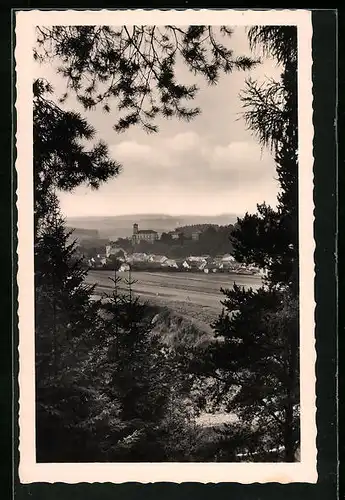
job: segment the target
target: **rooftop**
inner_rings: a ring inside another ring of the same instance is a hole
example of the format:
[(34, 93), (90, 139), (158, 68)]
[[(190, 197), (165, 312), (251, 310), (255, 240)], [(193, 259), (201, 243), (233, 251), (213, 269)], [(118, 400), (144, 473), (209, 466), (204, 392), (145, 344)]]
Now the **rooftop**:
[(138, 233), (146, 233), (153, 234), (157, 234), (157, 232), (153, 230), (139, 230)]

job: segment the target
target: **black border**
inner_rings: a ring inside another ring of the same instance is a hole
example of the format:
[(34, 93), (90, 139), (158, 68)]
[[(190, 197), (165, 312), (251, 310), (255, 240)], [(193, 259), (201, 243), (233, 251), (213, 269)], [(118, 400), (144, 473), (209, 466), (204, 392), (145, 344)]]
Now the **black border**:
[[(335, 130), (336, 108), (336, 51), (337, 37), (336, 30), (337, 16), (334, 10), (315, 10), (312, 15), (314, 35), (313, 42), (314, 150), (315, 196), (316, 280), (317, 364), (317, 382), (318, 464), (319, 480), (316, 485), (306, 484), (261, 484), (244, 485), (233, 483), (211, 484), (185, 483), (181, 485), (170, 483), (157, 483), (146, 485), (130, 483), (120, 485), (92, 483), (81, 483), (76, 485), (35, 483), (30, 485), (19, 484), (16, 468), (13, 469), (14, 494), (19, 500), (34, 499), (86, 498), (84, 499), (124, 497), (129, 500), (149, 496), (155, 498), (195, 498), (201, 499), (231, 497), (235, 499), (258, 499), (268, 498), (325, 500), (337, 497), (337, 423), (336, 390), (337, 348), (336, 342), (337, 318), (336, 269), (335, 265), (336, 241), (337, 180), (336, 175), (336, 139)], [(0, 245), (2, 261), (2, 282), (6, 284), (1, 290), (1, 303), (2, 325), (9, 325), (13, 318), (15, 330), (13, 350), (16, 378), (17, 364), (16, 295), (11, 298), (11, 276), (15, 281), (15, 262), (12, 269), (11, 244), (15, 245), (15, 233), (12, 237), (11, 228), (15, 229), (16, 213), (12, 209), (15, 192), (15, 179), (11, 179), (12, 166), (11, 155), (11, 129), (3, 119), (0, 124), (5, 167), (1, 169), (1, 215), (5, 225), (3, 232), (5, 245)], [(87, 8), (87, 1), (80, 6), (76, 2), (67, 7), (63, 7), (55, 2), (37, 2), (33, 5), (28, 1), (9, 6), (1, 4), (0, 17), (1, 28), (0, 33), (2, 52), (1, 77), (0, 82), (4, 82), (2, 100), (6, 107), (6, 117), (11, 117), (11, 80), (12, 70), (10, 62), (13, 57), (10, 42), (12, 30), (10, 7), (22, 9), (44, 8)], [(8, 354), (11, 348), (11, 335), (9, 327), (2, 338), (1, 361), (1, 413), (0, 436), (2, 459), (11, 449), (11, 417), (8, 410), (12, 408), (11, 385), (11, 359)], [(182, 1), (163, 5), (143, 5), (138, 2), (133, 5), (117, 3), (116, 8), (206, 8), (191, 1)], [(11, 467), (1, 467), (2, 492), (11, 494)], [(18, 397), (18, 388), (15, 381), (13, 387), (16, 402)], [(115, 7), (107, 2), (103, 2), (98, 8)], [(17, 436), (14, 442), (14, 453), (18, 445)], [(11, 318), (11, 304), (15, 307)], [(217, 2), (211, 7), (218, 8)]]

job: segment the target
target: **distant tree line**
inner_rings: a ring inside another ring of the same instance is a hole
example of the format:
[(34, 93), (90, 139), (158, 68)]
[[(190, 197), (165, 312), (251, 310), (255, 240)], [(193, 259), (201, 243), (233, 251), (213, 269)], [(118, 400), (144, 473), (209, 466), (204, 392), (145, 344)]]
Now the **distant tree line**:
[(180, 233), (181, 233), (187, 238), (191, 238), (193, 233), (198, 232), (203, 232), (209, 228), (211, 227), (218, 228), (220, 227), (219, 224), (213, 224), (205, 223), (203, 224), (196, 224), (180, 226), (175, 230)]
[(99, 234), (98, 230), (94, 229), (75, 228), (67, 227), (67, 231), (68, 230), (74, 231), (73, 232), (74, 237), (82, 239), (82, 238), (89, 239), (97, 239), (99, 238)]
[[(179, 239), (173, 239), (171, 234), (167, 233), (162, 233), (160, 239), (153, 243), (142, 241), (134, 246), (129, 240), (119, 239), (116, 243), (121, 247), (129, 251), (152, 253), (158, 255), (163, 255), (169, 258), (185, 258), (191, 255), (197, 256), (208, 255), (214, 257), (232, 252), (233, 248), (231, 240), (231, 236), (234, 226), (232, 225), (226, 226), (206, 225), (186, 226), (183, 228), (179, 228)], [(192, 232), (197, 231), (196, 226), (200, 232), (197, 240), (193, 240), (191, 236)]]
[[(78, 248), (78, 252), (82, 255), (87, 259), (94, 257), (98, 255), (105, 255), (105, 248), (109, 243), (109, 239), (81, 239), (77, 240)], [(74, 233), (71, 234), (71, 239), (75, 238), (74, 237)]]

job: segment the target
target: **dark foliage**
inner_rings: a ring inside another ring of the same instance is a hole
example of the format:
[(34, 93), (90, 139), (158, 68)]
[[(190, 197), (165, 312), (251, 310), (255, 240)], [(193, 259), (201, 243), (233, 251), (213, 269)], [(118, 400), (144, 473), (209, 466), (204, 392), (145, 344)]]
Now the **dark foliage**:
[(232, 232), (231, 237), (233, 248), (233, 255), (238, 262), (244, 262), (247, 264), (253, 264), (263, 269), (267, 269), (267, 281), (282, 288), (288, 288), (297, 294), (298, 288), (298, 251), (296, 239), (297, 239), (297, 229), (294, 225), (294, 220), (288, 215), (279, 210), (275, 210), (264, 203), (257, 206), (258, 210), (256, 214), (247, 214), (240, 220), (236, 229)]
[(104, 182), (118, 174), (120, 170), (120, 165), (109, 157), (107, 146), (101, 142), (94, 145), (91, 149), (87, 150), (85, 146), (85, 141), (90, 141), (94, 138), (95, 130), (79, 114), (69, 111), (64, 111), (47, 97), (52, 93), (52, 88), (45, 80), (35, 80), (33, 87), (34, 105), (33, 120), (35, 204), (36, 218), (44, 217), (49, 211), (56, 190), (70, 191), (84, 182), (92, 188), (97, 188)]
[(259, 48), (265, 56), (272, 57), (280, 64), (287, 68), (291, 63), (295, 64), (297, 60), (297, 30), (295, 26), (261, 26), (253, 26), (248, 29), (248, 37), (252, 49)]
[[(83, 141), (92, 139), (93, 131), (79, 115), (63, 111), (44, 97), (44, 91), (50, 91), (49, 86), (40, 80), (34, 84), (34, 151), (36, 207), (35, 232), (35, 306), (36, 398), (36, 449), (38, 462), (78, 462), (85, 461), (175, 459), (182, 457), (188, 461), (189, 451), (183, 439), (193, 439), (193, 428), (189, 427), (188, 416), (181, 401), (171, 399), (177, 378), (171, 376), (171, 369), (156, 340), (150, 337), (149, 315), (146, 307), (130, 296), (121, 296), (120, 305), (113, 300), (105, 310), (101, 302), (92, 300), (93, 288), (85, 284), (86, 268), (78, 255), (79, 251), (60, 214), (55, 189), (70, 190), (84, 182), (95, 188), (101, 183), (119, 172), (119, 166), (108, 158), (105, 146), (96, 146), (89, 151), (85, 149)], [(176, 446), (176, 435), (181, 437), (180, 445)]]
[(94, 394), (84, 380), (75, 355), (78, 351), (81, 357), (98, 323), (97, 304), (90, 301), (92, 289), (85, 284), (85, 266), (77, 255), (76, 246), (71, 233), (66, 230), (64, 222), (59, 212), (56, 190), (71, 190), (84, 182), (96, 188), (100, 183), (119, 173), (119, 165), (108, 157), (106, 147), (101, 143), (88, 150), (84, 147), (84, 141), (93, 139), (94, 131), (80, 115), (62, 110), (46, 97), (52, 92), (51, 86), (43, 80), (36, 80), (33, 87), (34, 107), (33, 117), (35, 218), (35, 336), (36, 368), (36, 417), (37, 461), (78, 461), (86, 453), (97, 453), (97, 445), (90, 437), (90, 430), (82, 425), (91, 404), (101, 405), (96, 401), (91, 402)]
[(198, 432), (192, 423), (190, 411), (184, 402), (181, 388), (185, 383), (176, 368), (173, 354), (164, 349), (158, 338), (151, 333), (152, 327), (150, 308), (133, 296), (131, 289), (132, 283), (128, 280), (126, 293), (119, 293), (115, 278), (113, 294), (104, 302), (91, 300), (93, 288), (85, 285), (85, 271), (75, 254), (75, 246), (67, 242), (69, 234), (65, 231), (64, 222), (56, 210), (55, 215), (47, 218), (35, 246), (36, 270), (35, 278), (36, 292), (36, 417), (37, 461), (42, 462), (144, 461), (193, 461)]
[[(271, 448), (277, 447), (279, 443), (285, 447), (285, 459), (292, 462), (299, 440), (298, 428), (299, 420), (298, 407), (299, 403), (298, 336), (298, 307), (295, 300), (283, 293), (263, 288), (255, 292), (242, 289), (234, 285), (233, 289), (224, 291), (225, 297), (223, 304), (226, 309), (214, 325), (216, 335), (225, 338), (221, 348), (216, 343), (212, 353), (212, 360), (221, 374), (225, 371), (224, 379), (227, 384), (236, 385), (239, 389), (229, 405), (237, 414), (243, 422), (254, 423), (257, 432), (266, 440), (270, 437), (267, 452)], [(264, 450), (264, 443), (260, 445)]]
[(241, 97), (245, 108), (244, 116), (249, 128), (258, 138), (262, 145), (270, 147), (274, 154), (277, 167), (277, 176), (280, 186), (278, 197), (278, 205), (276, 210), (263, 204), (259, 205), (257, 214), (249, 215), (238, 221), (237, 229), (232, 234), (235, 258), (245, 262), (263, 265), (268, 269), (270, 282), (283, 286), (288, 286), (294, 294), (298, 295), (298, 140), (297, 99), (297, 36), (296, 27), (254, 27), (249, 30), (249, 38), (252, 46), (261, 45), (264, 52), (269, 50), (283, 66), (281, 77), (278, 82), (270, 82), (266, 85), (260, 85), (256, 82), (249, 81)]
[(37, 461), (78, 461), (93, 443), (81, 424), (88, 412), (89, 388), (81, 381), (82, 373), (78, 368), (76, 353), (81, 357), (87, 348), (92, 334), (97, 328), (98, 319), (97, 312), (97, 303), (92, 303), (90, 298), (93, 288), (86, 285), (84, 280), (86, 272), (81, 262), (75, 255), (75, 245), (68, 243), (68, 234), (65, 229), (63, 220), (56, 207), (40, 226), (40, 232), (36, 235), (35, 250), (35, 340), (36, 362), (36, 421)]
[[(93, 366), (92, 376), (102, 380), (101, 385), (103, 392), (113, 401), (117, 402), (119, 418), (122, 424), (117, 430), (113, 430), (106, 443), (108, 459), (112, 461), (165, 461), (188, 460), (192, 455), (192, 450), (188, 450), (183, 444), (184, 439), (195, 439), (189, 414), (181, 396), (182, 374), (176, 370), (170, 352), (164, 348), (157, 336), (152, 333), (152, 317), (149, 312), (150, 308), (133, 295), (131, 289), (133, 282), (130, 277), (126, 282), (128, 289), (126, 294), (118, 291), (119, 278), (115, 274), (113, 293), (102, 307), (104, 322), (101, 329), (102, 342), (96, 345), (94, 351), (89, 354), (93, 361), (87, 365)], [(182, 440), (178, 446), (174, 441), (174, 436), (177, 432)]]
[[(252, 46), (260, 46), (276, 58), (283, 66), (281, 78), (278, 82), (270, 81), (263, 85), (249, 80), (242, 96), (244, 116), (249, 128), (258, 138), (261, 145), (270, 147), (275, 157), (280, 188), (277, 210), (262, 202), (256, 214), (247, 214), (239, 220), (231, 236), (236, 260), (264, 268), (268, 273), (265, 285), (257, 291), (243, 289), (236, 286), (228, 290), (222, 290), (225, 296), (223, 312), (213, 326), (222, 342), (213, 344), (202, 354), (192, 360), (193, 370), (201, 376), (211, 376), (218, 382), (215, 400), (229, 411), (235, 412), (244, 424), (241, 432), (235, 435), (241, 440), (245, 438), (243, 459), (265, 461), (272, 459), (292, 462), (299, 444), (299, 325), (298, 302), (298, 236), (297, 171), (298, 167), (297, 142), (297, 89), (296, 30), (292, 27), (254, 27), (249, 30), (249, 38)], [(234, 439), (234, 429), (223, 429), (223, 443)]]
[(208, 84), (216, 84), (222, 73), (229, 73), (236, 69), (247, 70), (257, 62), (247, 57), (241, 56), (236, 57), (223, 41), (232, 37), (232, 31), (229, 27), (195, 26), (182, 27), (174, 26), (55, 26), (37, 28), (37, 47), (34, 53), (35, 60), (43, 61), (49, 58), (56, 58), (59, 64), (59, 71), (67, 81), (67, 93), (60, 99), (64, 101), (68, 96), (68, 91), (72, 90), (85, 108), (90, 109), (100, 104), (105, 112), (110, 112), (111, 102), (115, 99), (118, 110), (126, 113), (118, 119), (114, 127), (116, 131), (123, 131), (132, 125), (139, 124), (148, 132), (158, 131), (154, 121), (159, 115), (169, 118), (176, 117), (189, 120), (200, 112), (199, 108), (187, 107), (186, 102), (193, 100), (198, 90), (198, 86), (179, 83), (176, 77), (176, 62), (181, 59), (194, 75), (202, 75)]
[[(110, 243), (108, 239), (80, 239), (78, 242), (78, 252), (82, 255), (87, 259), (95, 256), (104, 254), (106, 245)], [(76, 233), (72, 232), (71, 237), (73, 238)]]

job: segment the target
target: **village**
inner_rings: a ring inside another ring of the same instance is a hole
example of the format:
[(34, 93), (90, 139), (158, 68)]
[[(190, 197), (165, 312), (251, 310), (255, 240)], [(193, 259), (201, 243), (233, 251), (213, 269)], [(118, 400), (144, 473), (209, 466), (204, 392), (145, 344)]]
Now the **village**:
[[(138, 224), (133, 224), (133, 235), (129, 239), (132, 244), (131, 250), (127, 249), (115, 242), (109, 242), (109, 244), (105, 245), (104, 252), (91, 256), (87, 260), (87, 264), (90, 269), (115, 269), (119, 272), (138, 271), (191, 272), (213, 273), (226, 272), (251, 275), (263, 275), (263, 270), (253, 266), (249, 266), (242, 263), (238, 263), (230, 253), (227, 253), (213, 257), (207, 254), (203, 255), (191, 255), (187, 257), (175, 258), (170, 258), (165, 255), (156, 254), (151, 251), (142, 252), (136, 251), (136, 247), (143, 241), (147, 243), (147, 247), (153, 247), (154, 242), (158, 240), (161, 236), (155, 231), (151, 230), (139, 230)], [(199, 236), (200, 232), (195, 232), (190, 235), (190, 239), (197, 240)], [(171, 233), (171, 239), (177, 239), (177, 232), (175, 231)]]
[(138, 271), (191, 272), (199, 272), (208, 273), (225, 272), (241, 274), (256, 275), (263, 275), (263, 271), (255, 267), (237, 263), (232, 255), (228, 254), (218, 256), (214, 258), (208, 255), (198, 256), (190, 256), (186, 258), (174, 259), (169, 258), (163, 255), (157, 255), (149, 253), (138, 252), (128, 253), (122, 248), (115, 245), (106, 245), (104, 254), (99, 254), (87, 260), (88, 266), (92, 269), (115, 269), (119, 272)]

